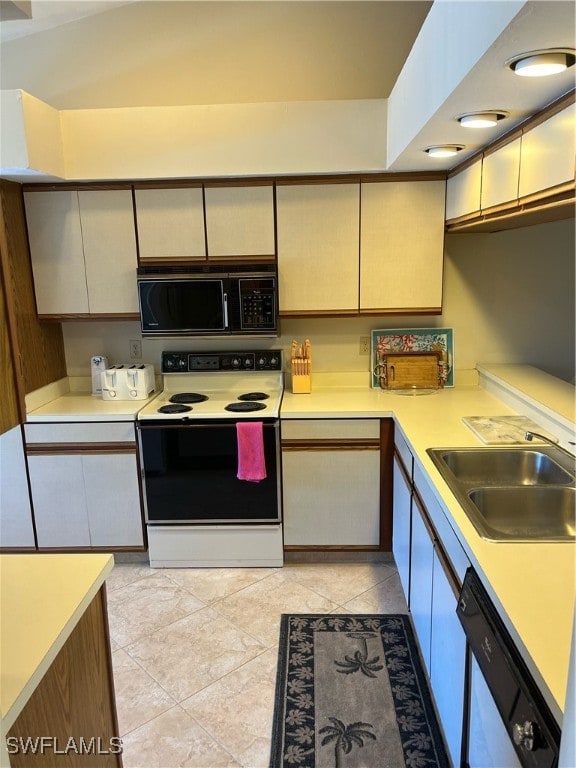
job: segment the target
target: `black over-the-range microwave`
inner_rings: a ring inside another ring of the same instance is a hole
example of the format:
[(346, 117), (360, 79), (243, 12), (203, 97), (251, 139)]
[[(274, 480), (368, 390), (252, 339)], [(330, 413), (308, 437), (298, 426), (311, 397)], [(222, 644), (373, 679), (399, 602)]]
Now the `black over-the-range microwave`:
[(216, 266), (188, 267), (183, 269), (166, 267), (142, 267), (138, 269), (137, 279), (142, 336), (221, 335), (245, 335), (278, 336), (277, 272), (275, 266), (264, 265), (259, 267), (241, 266), (234, 270)]

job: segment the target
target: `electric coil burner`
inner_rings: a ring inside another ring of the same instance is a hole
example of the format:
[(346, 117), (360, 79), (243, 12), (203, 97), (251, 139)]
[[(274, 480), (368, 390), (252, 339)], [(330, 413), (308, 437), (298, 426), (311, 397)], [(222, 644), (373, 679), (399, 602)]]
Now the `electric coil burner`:
[(196, 393), (178, 393), (170, 397), (170, 402), (174, 403), (187, 404), (191, 404), (203, 402), (207, 400), (208, 396), (202, 394)]
[(237, 402), (231, 403), (225, 406), (225, 410), (231, 412), (244, 412), (242, 413), (257, 411), (265, 409), (267, 407), (264, 403), (252, 401), (241, 401)]
[[(277, 567), (283, 565), (279, 415), (283, 391), (282, 354), (280, 350), (202, 353), (166, 351), (162, 353), (163, 391), (138, 413), (137, 426), (150, 563), (151, 567), (213, 567), (248, 566)], [(246, 445), (247, 432), (252, 440), (260, 440), (265, 471), (259, 481), (247, 480), (242, 468), (255, 445)], [(247, 427), (239, 424), (251, 421), (262, 423)]]

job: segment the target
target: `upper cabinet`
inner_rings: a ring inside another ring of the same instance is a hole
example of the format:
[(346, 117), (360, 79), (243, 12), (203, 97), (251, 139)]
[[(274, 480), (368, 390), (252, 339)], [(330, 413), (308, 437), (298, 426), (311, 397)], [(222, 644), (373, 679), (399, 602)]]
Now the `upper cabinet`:
[(195, 187), (177, 188), (157, 188), (135, 189), (135, 206), (140, 260), (204, 260), (206, 256), (203, 192), (201, 185)]
[(376, 181), (277, 185), (278, 258), (280, 311), (284, 316), (314, 314), (318, 315), (381, 314), (410, 311), (432, 313), (440, 311), (442, 298), (445, 180), (386, 180), (381, 177)]
[(140, 263), (162, 262), (183, 262), (247, 260), (254, 261), (274, 261), (275, 255), (274, 187), (273, 181), (258, 183), (217, 182), (174, 188), (135, 187), (135, 207)]
[(575, 173), (576, 139), (576, 105), (573, 104), (522, 135), (519, 189), (520, 198), (573, 182)]
[(429, 313), (441, 311), (442, 291), (444, 228), (445, 181), (387, 181), (375, 183), (361, 183), (360, 269), (360, 312), (389, 312), (410, 310)]
[(573, 91), (487, 149), (477, 159), (449, 177), (447, 186), (446, 227), (448, 232), (467, 231), (495, 231), (526, 226), (574, 217), (576, 141), (576, 109)]
[(205, 185), (206, 229), (208, 259), (259, 258), (275, 259), (274, 201), (273, 183), (245, 186)]
[(486, 210), (501, 205), (517, 201), (520, 167), (520, 157), (521, 137), (506, 144), (495, 151), (485, 153), (482, 165), (481, 209)]
[(131, 190), (118, 190), (58, 191), (31, 191), (24, 195), (38, 316), (130, 316), (137, 313), (136, 276), (137, 259)]
[(482, 160), (479, 159), (455, 175), (450, 177), (447, 182), (446, 193), (446, 219), (450, 220), (473, 214), (479, 214), (481, 204)]
[(290, 184), (277, 186), (277, 219), (279, 296), (280, 312), (286, 314), (327, 313), (356, 314), (358, 310), (359, 259), (358, 252), (360, 217), (360, 191), (358, 183)]

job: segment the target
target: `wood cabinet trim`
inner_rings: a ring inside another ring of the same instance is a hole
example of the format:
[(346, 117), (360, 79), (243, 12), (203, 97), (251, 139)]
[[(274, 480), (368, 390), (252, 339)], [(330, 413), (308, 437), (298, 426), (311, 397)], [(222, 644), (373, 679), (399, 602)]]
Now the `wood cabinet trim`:
[(139, 313), (63, 313), (61, 314), (38, 314), (38, 320), (46, 322), (78, 321), (101, 320), (105, 321), (110, 320), (139, 320)]
[(363, 438), (309, 439), (301, 438), (303, 439), (283, 439), (281, 442), (282, 451), (340, 451), (363, 450), (380, 450), (380, 439)]
[(136, 453), (136, 442), (124, 442), (110, 443), (86, 442), (84, 443), (28, 443), (26, 446), (26, 454), (31, 456), (34, 455), (56, 455), (60, 454), (73, 455), (96, 455), (126, 453), (124, 454)]

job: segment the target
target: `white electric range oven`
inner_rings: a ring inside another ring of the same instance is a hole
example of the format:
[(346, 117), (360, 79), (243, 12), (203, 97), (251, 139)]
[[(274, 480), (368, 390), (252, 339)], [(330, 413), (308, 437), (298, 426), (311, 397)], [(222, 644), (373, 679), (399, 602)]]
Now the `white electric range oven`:
[[(283, 393), (282, 353), (279, 349), (258, 351), (204, 353), (171, 351), (162, 353), (163, 392), (139, 412), (137, 419), (138, 446), (151, 567), (282, 566), (283, 560), (279, 411)], [(246, 479), (241, 467), (241, 458), (245, 464), (256, 460), (259, 480)], [(239, 433), (250, 422), (248, 442)]]

